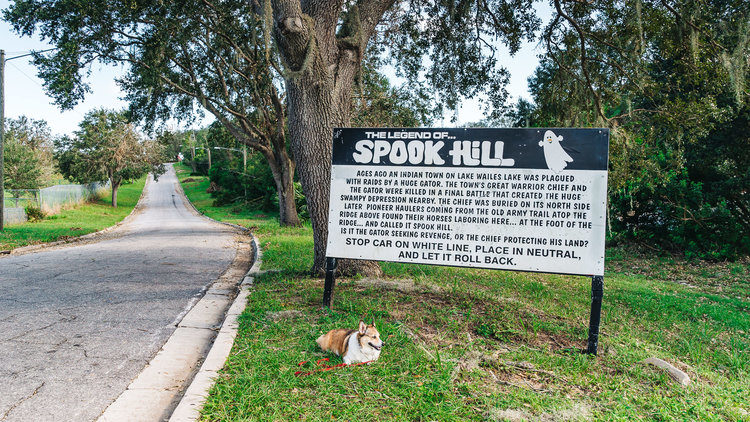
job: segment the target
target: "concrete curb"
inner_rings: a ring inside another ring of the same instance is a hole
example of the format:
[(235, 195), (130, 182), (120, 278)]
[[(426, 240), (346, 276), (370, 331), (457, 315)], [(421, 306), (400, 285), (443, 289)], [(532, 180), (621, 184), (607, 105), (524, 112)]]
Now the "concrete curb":
[(229, 309), (223, 324), (206, 359), (169, 419), (170, 422), (190, 422), (197, 421), (200, 416), (200, 411), (219, 372), (224, 366), (233, 346), (239, 326), (237, 319), (245, 308), (254, 278), (260, 271), (261, 258), (262, 254), (256, 239), (253, 235), (253, 244), (255, 252), (255, 257), (253, 265), (243, 279), (240, 292)]
[(243, 231), (252, 236), (254, 254), (253, 259), (253, 264), (243, 279), (240, 286), (240, 292), (234, 300), (204, 362), (185, 391), (183, 396), (169, 418), (169, 422), (187, 422), (197, 421), (200, 416), (200, 411), (219, 372), (223, 367), (232, 349), (239, 326), (237, 319), (245, 308), (254, 278), (260, 273), (260, 267), (262, 260), (262, 253), (257, 239), (248, 228), (231, 223), (215, 220), (203, 214), (192, 204), (184, 193), (178, 177), (178, 188), (182, 197), (189, 208), (202, 217), (217, 223), (229, 226)]
[(152, 177), (148, 177), (141, 194), (133, 210), (124, 218), (119, 222), (113, 225), (97, 231), (83, 235), (63, 240), (39, 244), (25, 246), (9, 250), (5, 255), (19, 255), (31, 253), (63, 245), (74, 244), (84, 241), (93, 240), (97, 237), (110, 232), (118, 228), (132, 220), (143, 207), (142, 202), (148, 192), (148, 188)]

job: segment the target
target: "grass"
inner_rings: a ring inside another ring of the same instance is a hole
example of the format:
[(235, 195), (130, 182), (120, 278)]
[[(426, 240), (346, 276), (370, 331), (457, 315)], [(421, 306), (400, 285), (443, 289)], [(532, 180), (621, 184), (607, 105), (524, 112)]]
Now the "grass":
[[(310, 277), (312, 239), (310, 226), (295, 229), (279, 228), (274, 217), (244, 210), (239, 206), (212, 207), (205, 179), (193, 176), (184, 189), (200, 210), (211, 217), (252, 227), (263, 248), (263, 274), (256, 278), (231, 354), (202, 411), (202, 421), (289, 420), (584, 420), (731, 421), (750, 420), (750, 265), (746, 262), (704, 265), (665, 258), (649, 258), (621, 248), (608, 251), (600, 351), (598, 358), (576, 352), (585, 347), (590, 301), (590, 280), (580, 277), (383, 263), (384, 279), (338, 279), (332, 311), (321, 309), (322, 279)], [(375, 322), (386, 342), (381, 358), (375, 364), (318, 372), (298, 378), (295, 371), (316, 369), (315, 360), (328, 357), (332, 366), (342, 359), (318, 350), (315, 338), (332, 328), (354, 328), (360, 318)], [(663, 372), (639, 363), (650, 356), (663, 358), (687, 372), (693, 382), (687, 387), (678, 386)], [(183, 181), (188, 175), (183, 167), (178, 173)]]
[(94, 232), (116, 224), (131, 213), (141, 195), (146, 179), (144, 177), (129, 184), (122, 185), (118, 192), (118, 207), (112, 209), (108, 190), (93, 201), (76, 206), (62, 209), (60, 213), (46, 217), (39, 221), (7, 226), (4, 231), (0, 233), (0, 250), (6, 250), (28, 245), (52, 242), (79, 236)]

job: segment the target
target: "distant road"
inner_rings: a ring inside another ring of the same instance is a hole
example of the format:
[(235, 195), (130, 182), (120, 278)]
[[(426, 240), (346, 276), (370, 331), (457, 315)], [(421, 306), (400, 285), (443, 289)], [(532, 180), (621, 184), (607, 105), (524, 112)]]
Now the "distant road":
[(149, 180), (142, 210), (129, 222), (117, 229), (103, 241), (28, 254), (0, 258), (0, 421), (93, 421), (127, 386), (157, 352), (172, 332), (194, 297), (229, 266), (236, 252), (236, 243), (232, 229), (196, 216), (187, 210), (176, 188), (177, 179), (170, 165), (169, 171), (156, 182)]

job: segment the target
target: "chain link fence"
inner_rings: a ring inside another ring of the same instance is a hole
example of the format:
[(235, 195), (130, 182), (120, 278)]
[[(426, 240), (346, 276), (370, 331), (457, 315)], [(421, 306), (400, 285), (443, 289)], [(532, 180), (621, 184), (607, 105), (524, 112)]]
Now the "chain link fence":
[(109, 183), (96, 182), (82, 185), (72, 184), (57, 185), (41, 189), (16, 189), (6, 190), (4, 196), (5, 218), (5, 224), (15, 224), (27, 221), (25, 209), (30, 206), (40, 209), (46, 214), (54, 214), (59, 212), (63, 207), (80, 204), (93, 198), (109, 187)]

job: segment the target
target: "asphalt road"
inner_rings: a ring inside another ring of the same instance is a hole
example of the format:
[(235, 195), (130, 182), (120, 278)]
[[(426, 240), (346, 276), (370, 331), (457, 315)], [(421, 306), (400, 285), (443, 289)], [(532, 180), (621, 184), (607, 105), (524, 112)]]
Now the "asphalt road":
[(149, 181), (142, 208), (134, 218), (98, 242), (22, 255), (0, 258), (0, 421), (88, 421), (96, 419), (109, 404), (114, 401), (163, 345), (195, 298), (230, 265), (236, 251), (235, 235), (231, 229), (196, 216), (187, 210), (176, 189), (177, 180), (171, 166), (169, 172), (159, 178), (158, 182)]

